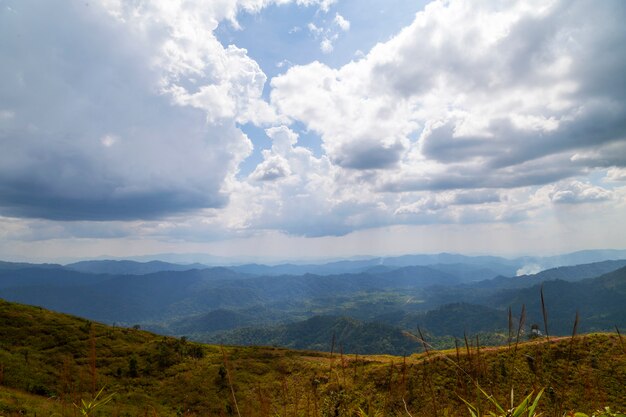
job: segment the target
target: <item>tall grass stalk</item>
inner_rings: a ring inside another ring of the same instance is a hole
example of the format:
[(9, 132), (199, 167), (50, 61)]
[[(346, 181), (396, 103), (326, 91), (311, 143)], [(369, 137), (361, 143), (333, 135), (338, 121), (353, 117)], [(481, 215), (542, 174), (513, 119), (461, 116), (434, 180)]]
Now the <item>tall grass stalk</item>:
[(517, 351), (520, 340), (521, 333), (523, 332), (526, 319), (526, 311), (525, 304), (523, 304), (522, 307), (519, 320), (518, 325), (516, 336), (516, 339), (514, 347), (514, 358)]
[(541, 299), (542, 313), (544, 323), (544, 327), (546, 335), (547, 340), (548, 342), (550, 341), (548, 325), (548, 316), (544, 298), (543, 283), (542, 284), (540, 290)]
[(113, 393), (101, 398), (100, 397), (105, 387), (102, 387), (98, 393), (94, 395), (92, 399), (87, 401), (81, 399), (80, 405), (74, 404), (81, 414), (82, 415), (88, 417), (92, 416), (95, 412), (95, 410), (105, 405), (110, 402), (115, 394)]
[(229, 364), (225, 350), (223, 346), (220, 346), (221, 351), (223, 358), (224, 365), (226, 372), (227, 381), (231, 392), (232, 398), (235, 408), (238, 417), (241, 417), (233, 385), (231, 377), (230, 368)]
[(419, 326), (418, 327), (418, 333), (424, 349), (426, 353), (426, 357), (423, 362), (423, 374), (427, 386), (429, 390), (432, 401), (433, 412), (435, 417), (438, 417), (439, 413), (438, 402), (435, 392), (431, 373), (430, 373), (428, 368), (427, 363), (430, 358), (430, 351), (428, 348), (428, 344), (425, 339)]
[(329, 382), (332, 382), (333, 365), (334, 359), (334, 352), (336, 339), (336, 335), (335, 332), (333, 332), (331, 344), (330, 358), (329, 367), (329, 373), (328, 378)]
[(618, 337), (621, 347), (624, 353), (626, 353), (626, 347), (623, 341), (622, 336), (619, 329), (617, 325), (615, 327)]
[(572, 351), (575, 337), (576, 337), (577, 332), (579, 323), (579, 313), (577, 309), (571, 337), (570, 342), (568, 357), (571, 359), (572, 355)]
[(345, 371), (346, 365), (343, 352), (343, 344), (341, 344), (340, 347), (340, 360), (342, 372), (342, 378), (344, 387), (346, 384), (346, 375)]
[(513, 321), (512, 310), (511, 306), (509, 306), (508, 311), (508, 338), (507, 342), (509, 350), (510, 350), (513, 334), (513, 330), (514, 326)]
[(91, 385), (91, 389), (92, 397), (96, 395), (97, 378), (96, 359), (96, 344), (95, 327), (93, 323), (91, 323), (90, 328), (90, 337), (89, 335), (90, 347), (89, 361), (90, 369)]

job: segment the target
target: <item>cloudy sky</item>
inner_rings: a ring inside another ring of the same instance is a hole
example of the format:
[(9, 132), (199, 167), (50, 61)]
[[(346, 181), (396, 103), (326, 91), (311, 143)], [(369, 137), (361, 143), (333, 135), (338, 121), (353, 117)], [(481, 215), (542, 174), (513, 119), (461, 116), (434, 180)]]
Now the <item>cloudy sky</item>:
[(7, 260), (45, 260), (166, 253), (206, 253), (226, 257), (258, 257), (266, 260), (432, 252), (519, 254), (556, 253), (589, 248), (626, 248), (626, 15), (626, 2), (621, 0), (589, 1), (556, 0), (520, 1), (295, 0), (90, 0), (72, 1), (0, 0), (0, 258)]

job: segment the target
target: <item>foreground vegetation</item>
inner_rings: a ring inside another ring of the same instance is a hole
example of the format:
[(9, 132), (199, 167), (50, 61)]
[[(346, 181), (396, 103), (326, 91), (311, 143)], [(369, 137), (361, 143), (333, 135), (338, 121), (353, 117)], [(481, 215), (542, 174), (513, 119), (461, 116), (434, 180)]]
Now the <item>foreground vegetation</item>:
[(111, 401), (96, 408), (91, 415), (114, 416), (227, 416), (374, 416), (469, 416), (466, 400), (482, 413), (498, 411), (496, 405), (480, 391), (490, 393), (499, 404), (510, 404), (511, 390), (520, 401), (529, 394), (544, 390), (536, 411), (546, 416), (561, 416), (573, 410), (590, 414), (604, 407), (626, 410), (626, 349), (623, 341), (617, 334), (592, 334), (549, 340), (543, 339), (517, 344), (514, 337), (510, 345), (498, 348), (481, 346), (480, 339), (458, 341), (458, 348), (446, 351), (430, 351), (405, 357), (344, 355), (340, 352), (325, 353), (258, 347), (224, 347), (195, 344), (186, 340), (159, 336), (138, 329), (116, 328), (38, 308), (0, 301), (0, 416), (79, 416), (81, 399), (88, 403), (103, 387), (102, 398), (113, 394)]

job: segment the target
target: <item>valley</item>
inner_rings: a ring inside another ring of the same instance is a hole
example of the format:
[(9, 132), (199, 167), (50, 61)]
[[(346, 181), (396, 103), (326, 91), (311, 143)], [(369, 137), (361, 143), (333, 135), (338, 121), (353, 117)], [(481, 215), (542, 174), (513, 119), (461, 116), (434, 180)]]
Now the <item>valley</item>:
[[(427, 334), (436, 348), (452, 348), (456, 339), (478, 334), (488, 344), (506, 343), (510, 309), (512, 319), (519, 320), (524, 306), (525, 333), (535, 324), (544, 334), (569, 335), (577, 314), (579, 332), (607, 331), (626, 327), (626, 260), (604, 260), (600, 251), (600, 261), (573, 265), (562, 265), (530, 275), (504, 276), (499, 272), (519, 270), (526, 262), (552, 264), (554, 259), (509, 259), (493, 257), (472, 257), (448, 254), (337, 262), (316, 265), (238, 266), (227, 267), (127, 261), (87, 261), (69, 265), (0, 263), (0, 298), (76, 315), (112, 325), (127, 327), (137, 326), (158, 333), (202, 342), (242, 345), (265, 345), (330, 351), (334, 334), (337, 348), (347, 353), (403, 355), (418, 350), (419, 344), (409, 335)], [(543, 295), (549, 319), (546, 333), (541, 300)], [(593, 259), (592, 253), (585, 252), (582, 259)]]

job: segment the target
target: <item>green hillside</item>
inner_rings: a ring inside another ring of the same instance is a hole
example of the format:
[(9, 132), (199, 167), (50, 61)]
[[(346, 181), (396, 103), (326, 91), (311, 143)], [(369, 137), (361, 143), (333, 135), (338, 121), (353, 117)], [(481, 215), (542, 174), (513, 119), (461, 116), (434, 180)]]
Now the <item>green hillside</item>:
[(370, 354), (385, 353), (397, 355), (408, 355), (421, 349), (421, 345), (418, 340), (399, 328), (376, 322), (363, 322), (352, 318), (328, 316), (315, 316), (304, 321), (269, 327), (243, 328), (218, 334), (206, 339), (206, 341), (239, 345), (268, 345), (285, 347), (293, 349), (305, 349), (323, 351), (333, 351), (333, 338), (335, 341), (334, 350), (348, 353)]
[(623, 389), (626, 378), (626, 350), (615, 334), (595, 334), (546, 342), (542, 340), (504, 348), (477, 347), (470, 340), (457, 351), (431, 352), (407, 357), (342, 355), (259, 347), (221, 347), (196, 344), (185, 340), (158, 336), (137, 329), (115, 328), (38, 308), (0, 301), (0, 416), (72, 416), (78, 413), (73, 405), (102, 387), (105, 394), (114, 393), (112, 401), (101, 408), (97, 416), (173, 416), (177, 415), (200, 416), (237, 415), (237, 407), (242, 416), (356, 416), (360, 408), (370, 415), (406, 415), (403, 400), (413, 416), (468, 415), (460, 396), (486, 407), (487, 401), (476, 392), (475, 381), (504, 403), (512, 388), (519, 397), (533, 390), (547, 389), (539, 408), (549, 416), (571, 409), (588, 412), (605, 405), (623, 409), (626, 405)]

